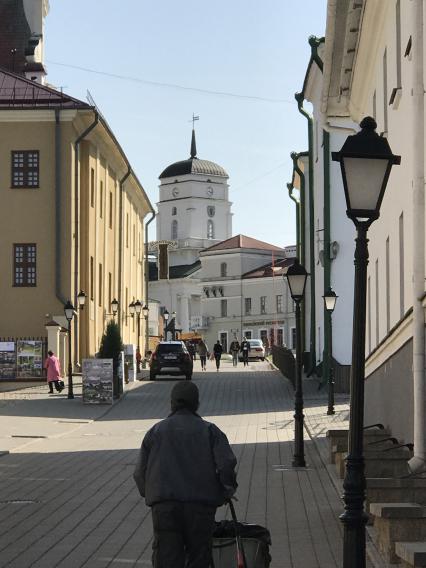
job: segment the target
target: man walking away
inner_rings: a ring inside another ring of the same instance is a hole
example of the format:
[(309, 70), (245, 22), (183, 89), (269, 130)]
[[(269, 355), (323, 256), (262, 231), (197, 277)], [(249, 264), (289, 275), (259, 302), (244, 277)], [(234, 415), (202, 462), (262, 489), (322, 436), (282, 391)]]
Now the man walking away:
[(240, 345), (236, 337), (234, 337), (234, 339), (231, 343), (230, 348), (230, 352), (232, 356), (233, 364), (234, 368), (238, 363), (238, 356), (240, 349)]
[(223, 348), (220, 342), (220, 340), (217, 340), (216, 344), (215, 344), (213, 349), (214, 357), (216, 362), (216, 366), (217, 372), (219, 371), (221, 358), (223, 350)]
[(203, 340), (201, 340), (198, 345), (198, 351), (200, 358), (201, 365), (202, 371), (206, 371), (206, 362), (208, 354), (208, 348), (206, 344)]
[(152, 509), (154, 536), (152, 562), (154, 568), (206, 568), (210, 566), (212, 538), (216, 508), (221, 505), (234, 494), (237, 487), (235, 471), (236, 460), (226, 436), (217, 426), (202, 419), (196, 412), (199, 405), (199, 391), (194, 383), (186, 381), (177, 383), (171, 391), (171, 414), (165, 419), (153, 426), (144, 437), (134, 473), (134, 478), (141, 495)]
[(250, 345), (245, 336), (244, 338), (241, 345), (242, 358), (243, 360), (244, 366), (248, 366), (248, 360), (250, 348)]

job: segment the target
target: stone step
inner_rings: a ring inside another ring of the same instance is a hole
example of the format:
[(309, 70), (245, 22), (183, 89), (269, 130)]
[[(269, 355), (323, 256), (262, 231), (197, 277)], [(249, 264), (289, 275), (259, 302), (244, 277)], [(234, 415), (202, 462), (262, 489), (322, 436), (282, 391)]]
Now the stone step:
[[(382, 451), (381, 453), (373, 453), (365, 455), (365, 476), (370, 478), (379, 477), (401, 477), (409, 473), (407, 462), (411, 456), (409, 454), (405, 455), (399, 454), (395, 455), (391, 455), (391, 452), (386, 452), (384, 455)], [(343, 479), (345, 474), (345, 468), (346, 464), (345, 460), (347, 455), (346, 452), (337, 452), (335, 455), (335, 463), (338, 474), (341, 479)]]
[(401, 568), (410, 568), (408, 567), (421, 568), (426, 567), (426, 542), (422, 541), (423, 542), (395, 542), (395, 552), (397, 557), (402, 561)]
[(426, 505), (426, 479), (418, 478), (366, 478), (366, 506), (367, 510), (370, 503), (377, 502), (412, 502)]
[[(347, 452), (348, 448), (348, 430), (342, 429), (336, 429), (326, 431), (326, 438), (328, 438), (329, 450), (329, 463), (335, 463), (335, 456), (336, 452)], [(364, 444), (365, 448), (370, 442), (377, 442), (390, 437), (389, 431), (386, 429), (382, 430), (378, 429), (369, 429), (364, 431)]]
[(370, 503), (370, 513), (374, 518), (374, 537), (377, 546), (386, 561), (391, 564), (395, 564), (399, 562), (399, 558), (396, 552), (395, 543), (401, 541), (423, 541), (426, 537), (426, 507), (417, 503)]

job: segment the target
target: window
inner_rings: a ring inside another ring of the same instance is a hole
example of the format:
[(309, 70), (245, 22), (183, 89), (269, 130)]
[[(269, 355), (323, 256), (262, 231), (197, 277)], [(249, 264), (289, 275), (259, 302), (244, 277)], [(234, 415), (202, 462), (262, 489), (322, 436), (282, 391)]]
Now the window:
[(103, 268), (102, 264), (99, 264), (99, 280), (98, 284), (99, 294), (98, 303), (99, 307), (101, 307), (103, 302), (103, 297), (102, 299), (103, 293)]
[(172, 222), (171, 229), (171, 239), (173, 240), (177, 240), (178, 236), (178, 222), (177, 220), (173, 220)]
[(103, 185), (103, 181), (101, 181), (100, 184), (100, 218), (103, 218), (103, 192), (104, 190)]
[(297, 339), (296, 332), (296, 328), (292, 327), (294, 328), (291, 328), (291, 349), (295, 350), (296, 348)]
[(112, 295), (112, 275), (110, 271), (108, 274), (108, 307), (109, 311), (111, 309)]
[(226, 299), (222, 299), (221, 302), (221, 317), (227, 317), (227, 301)]
[(389, 240), (389, 236), (386, 240), (386, 245), (385, 260), (386, 264), (385, 267), (386, 289), (386, 328), (387, 334), (390, 330), (390, 259)]
[(209, 239), (213, 239), (214, 237), (214, 225), (213, 221), (209, 219), (207, 223), (207, 238)]
[(278, 328), (277, 331), (277, 344), (278, 346), (282, 346), (284, 345), (283, 328)]
[(95, 172), (93, 168), (91, 168), (90, 188), (90, 201), (91, 207), (94, 207), (95, 199)]
[(214, 217), (215, 213), (215, 206), (207, 206), (207, 213), (209, 217)]
[(400, 289), (400, 317), (402, 318), (404, 315), (404, 296), (405, 292), (404, 285), (404, 222), (403, 213), (400, 214), (399, 221), (399, 267)]
[(93, 302), (94, 298), (94, 261), (93, 257), (90, 257), (90, 298)]
[(267, 330), (265, 329), (261, 329), (260, 332), (260, 338), (262, 342), (262, 344), (266, 347), (268, 344), (268, 337)]
[(11, 155), (12, 161), (12, 188), (39, 188), (39, 150), (30, 150), (28, 151), (12, 151)]
[(260, 313), (262, 314), (266, 314), (266, 296), (261, 296), (260, 299)]
[(21, 287), (36, 287), (36, 244), (14, 244), (14, 286)]
[(243, 338), (244, 337), (248, 340), (252, 338), (252, 330), (244, 330), (243, 334)]
[(220, 271), (221, 277), (226, 277), (227, 275), (227, 264), (225, 263), (221, 263), (220, 267)]
[(245, 315), (251, 315), (251, 313), (252, 305), (251, 298), (245, 298)]
[(387, 133), (388, 131), (388, 97), (387, 74), (387, 50), (385, 49), (383, 57), (383, 98), (384, 120), (384, 132)]
[(178, 215), (177, 214), (177, 209), (176, 207), (172, 207), (172, 216)]
[(109, 197), (109, 228), (112, 229), (113, 219), (113, 195), (111, 191), (110, 190)]
[(283, 313), (282, 295), (277, 295), (276, 298), (276, 309), (277, 313)]

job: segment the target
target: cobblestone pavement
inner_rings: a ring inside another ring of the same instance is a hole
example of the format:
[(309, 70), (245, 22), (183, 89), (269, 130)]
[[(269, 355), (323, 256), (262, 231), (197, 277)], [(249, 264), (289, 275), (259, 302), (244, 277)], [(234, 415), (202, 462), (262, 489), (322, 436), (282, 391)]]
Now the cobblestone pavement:
[[(137, 450), (147, 429), (169, 412), (169, 392), (176, 380), (162, 379), (154, 382), (145, 381), (131, 384), (124, 398), (112, 407), (83, 406), (78, 385), (75, 400), (67, 400), (65, 395), (47, 395), (46, 385), (33, 386), (14, 393), (4, 393), (0, 401), (0, 448), (11, 452), (0, 458), (0, 566), (14, 568), (92, 568), (150, 566), (152, 533), (150, 513), (138, 495), (132, 476)], [(319, 391), (314, 381), (306, 381), (306, 425), (315, 442), (306, 434), (305, 450), (307, 469), (291, 468), (293, 449), (293, 390), (279, 372), (270, 369), (268, 363), (251, 363), (247, 369), (224, 362), (220, 373), (215, 373), (212, 362), (207, 372), (201, 373), (197, 361), (193, 380), (200, 387), (201, 399), (200, 413), (226, 432), (238, 458), (238, 491), (237, 514), (241, 520), (257, 523), (268, 527), (272, 537), (272, 568), (339, 568), (342, 564), (342, 528), (337, 516), (343, 511), (338, 489), (325, 460), (325, 432), (331, 423), (337, 427), (347, 425), (347, 400), (337, 397), (335, 417), (326, 417), (326, 393)], [(218, 520), (228, 514), (224, 507), (218, 510)]]

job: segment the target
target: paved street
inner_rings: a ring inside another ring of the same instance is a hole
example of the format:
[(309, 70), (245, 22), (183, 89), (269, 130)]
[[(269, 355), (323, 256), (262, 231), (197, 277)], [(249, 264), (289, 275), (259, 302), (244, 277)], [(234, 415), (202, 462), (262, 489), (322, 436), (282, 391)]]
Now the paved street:
[[(137, 449), (145, 432), (168, 412), (170, 391), (175, 381), (164, 379), (154, 382), (145, 381), (132, 384), (122, 401), (111, 408), (83, 405), (79, 395), (72, 402), (63, 395), (47, 396), (47, 386), (40, 385), (15, 392), (0, 393), (0, 449), (12, 452), (0, 458), (0, 566), (17, 568), (90, 567), (150, 566), (152, 530), (149, 512), (138, 495), (132, 476)], [(215, 373), (212, 362), (207, 372), (200, 373), (198, 363), (194, 379), (201, 392), (200, 413), (226, 432), (238, 458), (238, 495), (237, 512), (241, 520), (262, 524), (270, 529), (272, 537), (272, 568), (336, 568), (341, 566), (341, 525), (338, 519), (342, 506), (331, 469), (326, 467), (324, 436), (328, 426), (339, 427), (347, 421), (347, 400), (338, 400), (335, 417), (326, 417), (325, 394), (317, 390), (316, 383), (306, 382), (306, 425), (316, 443), (307, 437), (305, 448), (308, 468), (296, 470), (291, 467), (293, 432), (293, 392), (289, 383), (266, 363), (252, 363), (245, 372), (240, 365), (236, 370), (226, 361), (220, 373)], [(223, 508), (218, 511), (217, 519), (223, 518), (228, 512)]]

